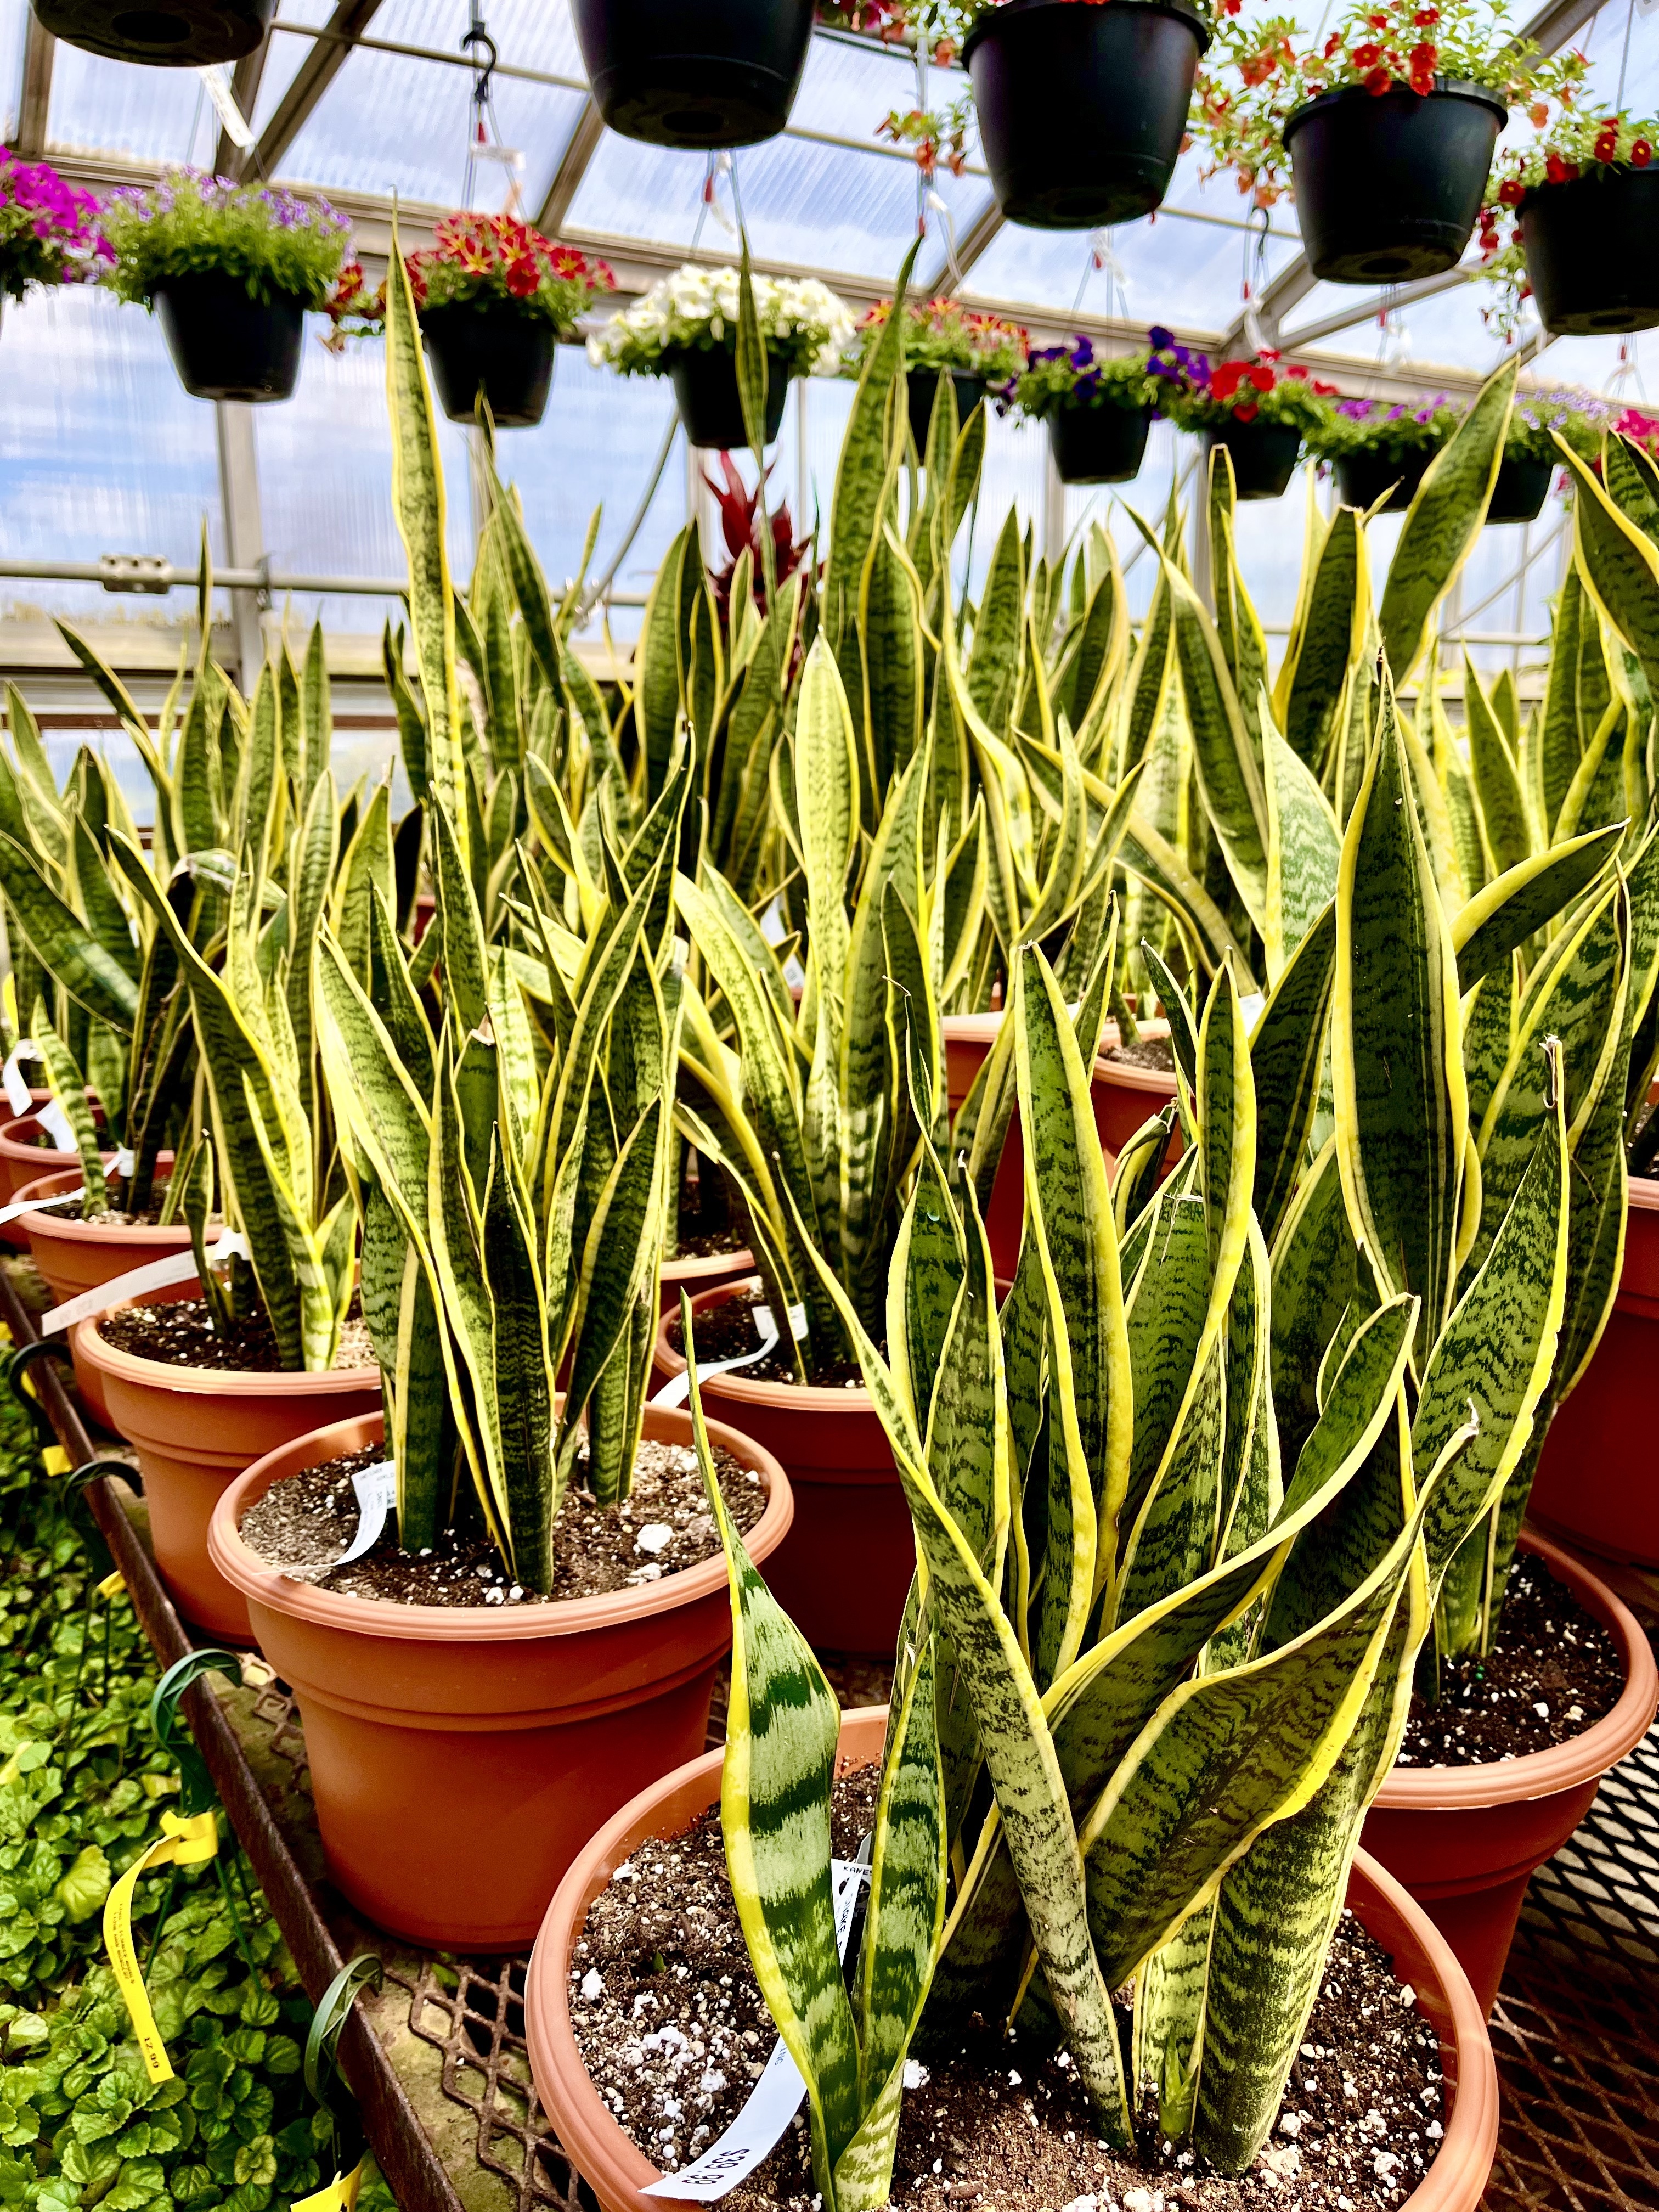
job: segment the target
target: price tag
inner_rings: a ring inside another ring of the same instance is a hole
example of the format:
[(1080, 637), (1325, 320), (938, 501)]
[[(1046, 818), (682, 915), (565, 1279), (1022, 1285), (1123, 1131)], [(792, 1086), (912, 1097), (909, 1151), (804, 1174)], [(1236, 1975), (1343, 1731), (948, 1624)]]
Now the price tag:
[(355, 2212), (362, 2177), (365, 2160), (360, 2160), (348, 2175), (337, 2175), (323, 2189), (292, 2204), (289, 2212)]
[(0, 1224), (37, 1210), (60, 1206), (85, 1196), (84, 1182), (60, 1193), (40, 1199), (14, 1201), (0, 1210)]
[[(799, 2108), (806, 2089), (797, 2065), (781, 2039), (775, 2043), (762, 2075), (736, 2119), (718, 2140), (690, 2165), (646, 2186), (641, 2193), (658, 2198), (711, 2204), (732, 2191), (770, 2154)], [(870, 1872), (866, 1860), (831, 1862), (838, 1951), (844, 1959), (860, 1888)]]
[(59, 1102), (54, 1098), (35, 1110), (35, 1118), (50, 1136), (55, 1147), (60, 1152), (77, 1152), (78, 1147), (75, 1133)]

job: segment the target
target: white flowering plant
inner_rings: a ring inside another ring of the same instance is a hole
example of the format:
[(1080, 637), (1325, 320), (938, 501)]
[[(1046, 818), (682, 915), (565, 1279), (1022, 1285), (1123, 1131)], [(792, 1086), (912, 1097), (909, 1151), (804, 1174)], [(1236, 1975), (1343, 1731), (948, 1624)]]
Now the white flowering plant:
[[(666, 374), (674, 354), (695, 349), (736, 351), (741, 275), (737, 268), (687, 264), (665, 277), (588, 341), (592, 362), (627, 375)], [(854, 319), (844, 301), (817, 280), (776, 279), (757, 275), (751, 278), (760, 331), (769, 352), (787, 361), (791, 374), (833, 374), (854, 333)]]

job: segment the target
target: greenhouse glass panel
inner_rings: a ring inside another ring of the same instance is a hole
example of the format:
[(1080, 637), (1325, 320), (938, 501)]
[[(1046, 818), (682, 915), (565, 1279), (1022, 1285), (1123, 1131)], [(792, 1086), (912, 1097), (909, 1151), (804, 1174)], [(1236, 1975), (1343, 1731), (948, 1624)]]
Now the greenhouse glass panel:
[(28, 12), (26, 0), (0, 0), (0, 120), (9, 138), (15, 130), (21, 94), (24, 40)]
[(143, 70), (106, 59), (59, 41), (55, 47), (49, 113), (48, 142), (57, 150), (119, 155), (137, 161), (201, 166), (211, 164), (218, 133), (218, 119), (198, 73), (189, 70)]

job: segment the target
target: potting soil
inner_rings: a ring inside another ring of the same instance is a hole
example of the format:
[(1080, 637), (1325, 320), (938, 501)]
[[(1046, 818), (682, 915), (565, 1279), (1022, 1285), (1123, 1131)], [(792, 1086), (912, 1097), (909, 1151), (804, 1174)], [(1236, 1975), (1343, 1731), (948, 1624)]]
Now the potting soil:
[[(277, 1373), (284, 1370), (269, 1318), (262, 1310), (234, 1320), (224, 1335), (215, 1332), (204, 1301), (198, 1298), (121, 1309), (98, 1322), (99, 1334), (106, 1342), (137, 1357), (173, 1365), (221, 1371)], [(357, 1298), (354, 1297), (342, 1330), (333, 1371), (374, 1368), (378, 1364)]]
[[(750, 1289), (737, 1293), (697, 1312), (694, 1321), (695, 1342), (700, 1367), (756, 1351), (760, 1341), (753, 1316), (754, 1307), (769, 1303), (765, 1291)], [(780, 1345), (777, 1350), (739, 1370), (735, 1378), (795, 1386), (799, 1378)], [(838, 1361), (819, 1364), (808, 1360), (808, 1380), (811, 1387), (862, 1389), (864, 1378), (856, 1361)], [(678, 1314), (670, 1316), (667, 1333), (670, 1346), (683, 1353), (684, 1342)]]

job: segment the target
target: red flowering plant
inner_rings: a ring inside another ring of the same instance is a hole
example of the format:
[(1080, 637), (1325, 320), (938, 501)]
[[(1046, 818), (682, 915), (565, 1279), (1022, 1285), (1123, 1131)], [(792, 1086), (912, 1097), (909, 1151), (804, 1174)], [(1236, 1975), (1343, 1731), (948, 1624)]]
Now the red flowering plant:
[[(1610, 115), (1567, 106), (1552, 118), (1534, 115), (1534, 121), (1544, 126), (1530, 143), (1504, 150), (1495, 167), (1492, 197), (1481, 213), (1478, 234), (1486, 276), (1499, 291), (1498, 303), (1482, 311), (1486, 323), (1507, 338), (1513, 335), (1529, 291), (1518, 218), (1528, 196), (1539, 189), (1584, 178), (1602, 179), (1650, 167), (1659, 154), (1659, 119), (1633, 118), (1625, 110)], [(1505, 222), (1510, 234), (1506, 240), (1500, 233)]]
[[(1024, 327), (988, 313), (968, 309), (957, 300), (940, 295), (925, 302), (906, 303), (903, 355), (907, 368), (977, 374), (994, 383), (1005, 383), (1024, 367), (1030, 339)], [(849, 372), (854, 374), (876, 333), (891, 315), (892, 301), (884, 300), (874, 304), (861, 319), (848, 361)]]
[(765, 568), (762, 535), (763, 526), (770, 530), (777, 585), (786, 584), (806, 558), (811, 550), (811, 538), (794, 541), (793, 523), (787, 502), (768, 514), (759, 487), (750, 492), (729, 453), (719, 455), (721, 481), (705, 474), (704, 482), (716, 500), (727, 558), (723, 567), (710, 568), (710, 580), (723, 628), (729, 633), (732, 616), (731, 596), (738, 562), (746, 550), (750, 556), (751, 591), (755, 605), (763, 616), (767, 606)]
[(1336, 387), (1316, 380), (1300, 365), (1280, 366), (1280, 355), (1266, 350), (1248, 360), (1231, 360), (1212, 365), (1206, 355), (1182, 346), (1168, 330), (1155, 325), (1150, 333), (1146, 386), (1158, 411), (1187, 431), (1197, 432), (1258, 421), (1294, 426), (1305, 435), (1325, 422)]
[(893, 110), (878, 125), (874, 136), (910, 150), (923, 176), (932, 178), (942, 164), (955, 176), (962, 175), (968, 158), (967, 141), (973, 112), (971, 95), (964, 94), (947, 108), (933, 110)]
[(1424, 97), (1449, 83), (1479, 86), (1512, 107), (1524, 107), (1539, 129), (1571, 104), (1586, 65), (1577, 52), (1547, 55), (1514, 29), (1503, 0), (1358, 0), (1327, 37), (1311, 43), (1291, 16), (1243, 20), (1241, 0), (1222, 0), (1218, 33), (1198, 73), (1191, 133), (1208, 156), (1205, 176), (1230, 168), (1258, 206), (1269, 207), (1291, 190), (1285, 128), (1297, 110), (1323, 93), (1358, 87), (1379, 98), (1398, 86)]
[[(609, 265), (566, 245), (554, 243), (514, 216), (457, 211), (438, 220), (434, 245), (405, 257), (416, 307), (510, 301), (528, 317), (547, 321), (560, 333), (569, 331), (598, 297), (616, 289)], [(343, 266), (326, 309), (335, 325), (335, 337), (380, 329), (385, 319), (385, 287), (370, 293), (360, 264), (354, 261)]]

